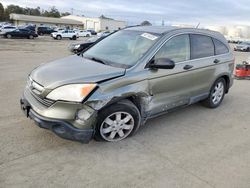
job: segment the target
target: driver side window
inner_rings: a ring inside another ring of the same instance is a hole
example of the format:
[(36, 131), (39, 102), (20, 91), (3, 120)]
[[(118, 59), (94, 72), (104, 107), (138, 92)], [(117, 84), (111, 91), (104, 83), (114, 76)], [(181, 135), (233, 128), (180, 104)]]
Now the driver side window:
[(185, 35), (181, 35), (174, 37), (164, 44), (162, 48), (159, 50), (155, 56), (155, 59), (162, 58), (166, 58), (171, 60), (175, 62), (176, 63), (184, 61), (190, 60), (190, 46), (189, 35), (187, 34), (183, 34)]

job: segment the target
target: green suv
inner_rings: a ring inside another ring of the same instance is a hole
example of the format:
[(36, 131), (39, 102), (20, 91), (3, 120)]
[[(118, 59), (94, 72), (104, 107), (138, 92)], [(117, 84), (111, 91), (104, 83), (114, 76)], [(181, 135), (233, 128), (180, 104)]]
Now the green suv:
[(75, 55), (40, 66), (32, 71), (28, 78), (28, 82), (21, 100), (21, 107), (27, 116), (34, 120), (39, 127), (49, 129), (62, 138), (79, 141), (85, 144), (92, 139), (107, 141), (119, 141), (135, 133), (141, 125), (145, 123), (148, 119), (200, 101), (209, 108), (215, 108), (220, 105), (225, 95), (233, 83), (234, 57), (226, 40), (219, 32), (191, 28), (161, 27), (145, 26), (128, 28), (115, 32), (79, 55)]

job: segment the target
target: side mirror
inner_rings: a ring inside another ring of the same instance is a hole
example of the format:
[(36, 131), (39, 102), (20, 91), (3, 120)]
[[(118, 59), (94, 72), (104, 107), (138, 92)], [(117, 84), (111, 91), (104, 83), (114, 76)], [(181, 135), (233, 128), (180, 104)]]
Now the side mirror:
[(175, 62), (170, 59), (166, 58), (161, 58), (153, 60), (148, 64), (148, 68), (157, 69), (173, 69), (175, 66)]

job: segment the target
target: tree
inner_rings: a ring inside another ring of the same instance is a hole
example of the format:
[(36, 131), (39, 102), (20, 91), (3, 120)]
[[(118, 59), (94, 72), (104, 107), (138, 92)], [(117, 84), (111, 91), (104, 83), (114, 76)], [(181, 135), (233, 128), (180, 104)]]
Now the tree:
[(24, 13), (25, 15), (29, 15), (40, 16), (41, 14), (40, 7), (35, 8), (31, 8), (28, 7), (24, 8)]
[(107, 17), (103, 15), (102, 15), (98, 18), (105, 19), (114, 20), (111, 18)]
[(12, 5), (8, 5), (5, 10), (4, 13), (5, 20), (9, 20), (9, 16), (11, 13), (24, 14), (24, 8), (20, 7), (21, 6), (10, 4)]
[(152, 24), (148, 21), (146, 20), (144, 21), (139, 25), (144, 26), (152, 26)]
[(45, 10), (42, 14), (42, 16), (50, 17), (54, 17), (59, 18), (60, 16), (60, 11), (59, 13), (58, 8), (57, 10), (55, 6), (53, 6), (49, 11)]
[(2, 4), (0, 2), (0, 21), (4, 21), (5, 19), (4, 8)]
[(68, 12), (64, 12), (60, 14), (62, 15), (60, 16), (67, 16), (71, 14)]

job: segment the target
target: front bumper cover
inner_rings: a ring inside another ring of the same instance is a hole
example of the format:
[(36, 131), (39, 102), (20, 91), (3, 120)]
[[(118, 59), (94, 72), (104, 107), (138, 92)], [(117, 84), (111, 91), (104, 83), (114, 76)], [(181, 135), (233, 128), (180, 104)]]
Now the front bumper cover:
[(22, 98), (20, 101), (21, 107), (26, 116), (30, 118), (35, 121), (36, 124), (41, 128), (48, 129), (50, 130), (60, 137), (66, 139), (76, 141), (78, 141), (82, 143), (87, 143), (92, 139), (94, 132), (94, 130), (89, 128), (90, 129), (79, 129), (72, 126), (72, 125), (65, 121), (60, 120), (56, 120), (49, 118), (42, 117), (33, 110), (26, 99)]

